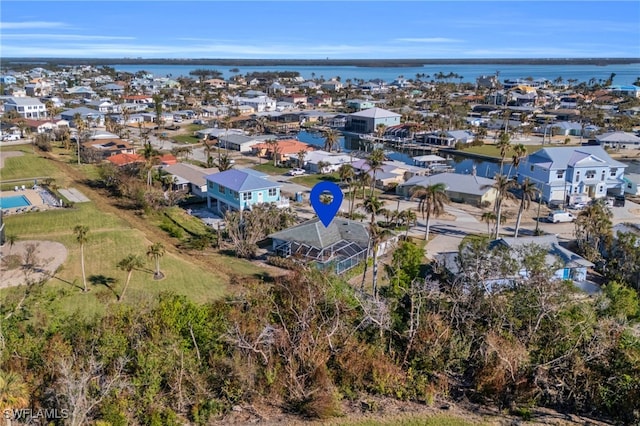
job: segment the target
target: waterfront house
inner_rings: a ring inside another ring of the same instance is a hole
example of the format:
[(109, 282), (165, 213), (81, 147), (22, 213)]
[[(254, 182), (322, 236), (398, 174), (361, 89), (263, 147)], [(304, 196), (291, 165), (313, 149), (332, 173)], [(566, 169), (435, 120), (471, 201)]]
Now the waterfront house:
[(412, 188), (416, 186), (431, 186), (437, 184), (444, 184), (447, 197), (452, 201), (459, 202), (476, 206), (480, 206), (492, 203), (495, 199), (497, 194), (496, 189), (491, 186), (495, 183), (495, 180), (471, 174), (461, 174), (446, 172), (436, 174), (429, 176), (414, 176), (397, 186), (396, 193), (408, 199)]
[(354, 109), (356, 111), (360, 111), (368, 109), (374, 108), (376, 104), (374, 101), (365, 99), (350, 99), (346, 101), (346, 107)]
[[(393, 185), (401, 184), (415, 176), (423, 176), (428, 174), (428, 170), (421, 167), (409, 165), (400, 161), (393, 161), (385, 160), (375, 174), (376, 181), (375, 186), (382, 189), (386, 189)], [(351, 164), (356, 172), (366, 172), (372, 179), (374, 174), (367, 162), (367, 159), (358, 159)]]
[[(328, 173), (337, 171), (343, 164), (351, 164), (354, 160), (349, 154), (332, 153), (321, 150), (315, 150), (307, 153), (305, 157), (306, 164), (305, 165), (306, 170), (313, 173)], [(325, 164), (324, 168), (321, 171), (320, 166), (321, 162)]]
[(381, 108), (376, 107), (353, 113), (348, 115), (345, 130), (357, 133), (375, 133), (378, 126), (383, 125), (387, 127), (401, 124), (400, 123), (401, 115)]
[(212, 209), (212, 202), (214, 202), (217, 213), (221, 215), (227, 210), (246, 210), (257, 204), (273, 203), (278, 207), (289, 207), (289, 200), (281, 195), (280, 189), (282, 185), (268, 180), (266, 175), (251, 169), (231, 169), (226, 171), (206, 176), (207, 186), (206, 196), (208, 209)]
[(627, 165), (611, 158), (602, 147), (597, 146), (567, 147), (550, 147), (539, 150), (529, 155), (519, 165), (517, 171), (517, 179), (521, 184), (526, 177), (537, 185), (541, 192), (542, 200), (546, 202), (559, 201), (565, 203), (570, 203), (578, 199), (606, 197), (607, 193), (622, 194), (624, 187), (624, 171)]
[(266, 135), (258, 136), (251, 136), (235, 133), (218, 133), (218, 147), (243, 152), (251, 152), (253, 146), (273, 138), (274, 137)]
[(447, 131), (424, 133), (416, 135), (416, 142), (431, 145), (452, 147), (459, 143), (466, 144), (471, 142), (475, 137), (474, 133), (464, 130), (454, 130), (450, 131)]
[[(276, 163), (286, 163), (288, 162), (297, 164), (298, 158), (298, 154), (302, 151), (309, 152), (315, 149), (313, 146), (297, 140), (291, 139), (286, 139), (282, 140), (278, 140), (278, 143), (276, 151)], [(273, 161), (274, 153), (274, 147), (265, 142), (252, 146), (252, 152), (257, 156), (261, 158), (267, 158)], [(305, 164), (306, 162), (306, 153), (305, 155)]]

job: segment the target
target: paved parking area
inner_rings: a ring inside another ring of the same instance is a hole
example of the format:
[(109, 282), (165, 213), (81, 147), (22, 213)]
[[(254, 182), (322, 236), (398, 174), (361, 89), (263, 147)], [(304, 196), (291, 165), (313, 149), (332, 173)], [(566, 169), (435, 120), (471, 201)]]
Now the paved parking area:
[(88, 198), (78, 190), (74, 188), (70, 188), (68, 189), (59, 189), (60, 194), (61, 194), (70, 201), (76, 203), (88, 202), (91, 200)]

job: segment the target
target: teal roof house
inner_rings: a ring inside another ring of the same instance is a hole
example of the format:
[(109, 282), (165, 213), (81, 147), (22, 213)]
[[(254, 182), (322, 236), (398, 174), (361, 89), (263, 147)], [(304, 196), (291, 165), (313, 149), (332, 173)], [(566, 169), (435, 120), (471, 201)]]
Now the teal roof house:
[(267, 175), (250, 169), (232, 169), (206, 176), (207, 186), (206, 196), (208, 208), (216, 210), (221, 216), (226, 211), (230, 209), (239, 211), (244, 210), (249, 210), (256, 204), (272, 203), (279, 207), (289, 207), (289, 200), (281, 195), (281, 185), (267, 179)]

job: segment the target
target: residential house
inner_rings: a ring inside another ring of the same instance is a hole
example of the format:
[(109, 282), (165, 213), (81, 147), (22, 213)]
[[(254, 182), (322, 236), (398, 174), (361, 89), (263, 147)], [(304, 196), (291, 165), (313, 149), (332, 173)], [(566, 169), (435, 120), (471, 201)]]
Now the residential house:
[(39, 120), (26, 119), (24, 122), (30, 131), (35, 134), (39, 134), (51, 132), (60, 127), (68, 127), (69, 123), (65, 120)]
[[(312, 219), (281, 231), (269, 235), (272, 241), (271, 251), (280, 257), (292, 258), (305, 264), (311, 264), (322, 270), (332, 270), (338, 274), (342, 274), (366, 260), (367, 256), (370, 251), (370, 239), (367, 223), (337, 217), (326, 227), (317, 219)], [(397, 236), (393, 236), (379, 245), (377, 254), (382, 255), (397, 243)]]
[[(292, 139), (278, 140), (276, 152), (276, 157), (275, 161), (278, 163), (292, 163), (297, 165), (298, 159), (298, 154), (302, 151), (307, 153), (314, 150), (314, 147), (306, 143)], [(252, 146), (252, 152), (257, 156), (261, 158), (267, 158), (273, 161), (274, 153), (274, 147), (270, 144), (264, 142)]]
[(72, 97), (88, 99), (92, 98), (97, 93), (89, 87), (85, 86), (74, 86), (66, 89), (65, 94)]
[[(490, 276), (485, 277), (484, 287), (489, 291), (496, 291), (502, 288), (508, 288), (520, 281), (526, 281), (531, 274), (522, 264), (522, 252), (528, 248), (537, 246), (546, 251), (545, 263), (554, 273), (553, 278), (560, 280), (571, 280), (578, 288), (586, 288), (587, 272), (594, 264), (562, 246), (555, 235), (545, 235), (543, 236), (521, 237), (517, 238), (507, 237), (489, 242), (489, 250), (506, 250), (506, 254), (518, 263), (516, 267), (521, 267), (511, 274), (496, 269)], [(459, 276), (463, 271), (463, 263), (460, 258), (461, 251), (439, 253), (435, 257), (436, 265), (451, 276)]]
[(121, 167), (127, 166), (133, 164), (139, 164), (145, 162), (145, 158), (141, 155), (134, 153), (133, 154), (127, 153), (119, 153), (121, 154), (110, 155), (106, 160), (110, 163), (116, 166)]
[(6, 113), (10, 111), (16, 111), (18, 115), (26, 119), (41, 119), (47, 117), (46, 105), (42, 103), (39, 99), (30, 97), (9, 97), (4, 104), (4, 112)]
[(301, 105), (306, 106), (308, 101), (308, 99), (306, 95), (302, 94), (292, 93), (293, 94), (289, 94), (281, 96), (279, 100), (283, 102), (288, 102), (297, 105)]
[(331, 96), (327, 94), (316, 94), (318, 95), (311, 96), (309, 99), (309, 103), (316, 107), (329, 107), (332, 105), (332, 101), (333, 101)]
[(61, 118), (68, 121), (72, 127), (78, 128), (77, 123), (74, 122), (76, 114), (79, 114), (80, 118), (95, 125), (103, 126), (105, 119), (105, 114), (93, 109), (85, 107), (80, 107), (71, 109), (64, 111), (60, 114)]
[(336, 92), (341, 90), (343, 88), (343, 84), (340, 81), (332, 79), (333, 80), (326, 81), (321, 83), (320, 86), (322, 90), (332, 91)]
[(118, 154), (135, 154), (135, 149), (129, 142), (119, 139), (112, 138), (114, 139), (100, 139), (83, 142), (80, 147), (81, 151), (92, 151), (100, 158), (105, 159)]
[(346, 107), (354, 109), (356, 111), (360, 111), (368, 109), (374, 108), (376, 104), (374, 101), (365, 99), (350, 99), (346, 101)]
[(0, 84), (2, 84), (6, 86), (10, 85), (18, 83), (17, 82), (17, 78), (11, 75), (2, 75), (4, 76), (0, 76)]
[(114, 83), (109, 83), (100, 87), (99, 90), (103, 91), (111, 95), (116, 96), (120, 96), (124, 94), (124, 89), (123, 85), (118, 84)]
[(254, 112), (275, 111), (277, 101), (274, 99), (267, 96), (257, 96), (255, 97), (239, 97), (234, 100), (238, 106), (247, 106), (252, 108)]
[[(306, 156), (306, 163), (305, 167), (309, 172), (316, 173), (328, 173), (337, 171), (343, 164), (351, 164), (354, 159), (350, 155), (337, 153), (331, 153), (321, 150), (313, 150), (315, 151), (308, 152)], [(325, 164), (324, 168), (321, 171), (320, 167), (321, 163)]]
[(458, 143), (466, 144), (473, 141), (475, 137), (474, 133), (464, 130), (450, 130), (452, 131), (447, 131), (424, 133), (416, 135), (415, 139), (419, 143), (430, 145), (453, 147)]
[[(388, 188), (392, 186), (401, 184), (415, 176), (423, 176), (428, 173), (427, 169), (416, 166), (409, 165), (400, 161), (393, 161), (385, 160), (375, 174), (376, 181), (375, 186), (382, 189)], [(372, 179), (374, 174), (367, 162), (367, 159), (358, 159), (351, 164), (356, 172), (366, 172)]]
[(224, 132), (224, 133), (218, 135), (218, 146), (222, 148), (243, 152), (251, 152), (253, 146), (273, 138), (273, 136), (264, 135), (256, 136), (250, 136), (242, 134)]
[(172, 177), (172, 189), (177, 190), (184, 190), (193, 195), (202, 198), (207, 198), (207, 176), (220, 172), (217, 168), (204, 168), (186, 163), (176, 163), (161, 167), (162, 172)]
[(279, 207), (289, 207), (289, 200), (281, 195), (281, 184), (268, 180), (268, 176), (251, 169), (231, 169), (226, 171), (206, 176), (207, 184), (207, 208), (212, 209), (212, 201), (215, 202), (215, 209), (221, 216), (227, 210), (242, 210), (251, 209), (255, 204), (272, 203)]
[(637, 136), (629, 132), (616, 131), (612, 132), (609, 132), (596, 136), (595, 139), (600, 145), (607, 146), (614, 148), (621, 148), (625, 149), (636, 148), (640, 149), (640, 137)]
[(602, 147), (597, 146), (567, 147), (550, 147), (539, 150), (529, 155), (519, 165), (517, 171), (517, 179), (521, 184), (526, 177), (537, 185), (541, 192), (542, 200), (546, 202), (559, 201), (565, 203), (571, 203), (578, 199), (606, 197), (608, 191), (620, 195), (624, 190), (624, 172), (627, 165), (611, 158)]
[(100, 112), (105, 114), (112, 113), (116, 113), (120, 112), (120, 105), (116, 104), (109, 99), (97, 99), (86, 103), (87, 107), (94, 109)]
[(640, 87), (633, 85), (615, 85), (607, 88), (613, 94), (623, 96), (629, 96), (635, 98), (640, 98)]
[(475, 206), (481, 206), (493, 203), (497, 195), (496, 189), (492, 187), (495, 183), (494, 179), (490, 179), (471, 174), (460, 174), (447, 172), (426, 176), (416, 175), (396, 187), (396, 193), (409, 199), (411, 190), (416, 186), (422, 186), (426, 187), (442, 183), (445, 187), (445, 192), (447, 196), (451, 201), (469, 204)]
[(640, 196), (640, 174), (634, 173), (628, 173), (623, 176), (624, 183), (625, 181), (624, 190), (625, 194), (636, 196)]
[(398, 125), (400, 124), (401, 115), (381, 108), (374, 107), (366, 110), (349, 114), (347, 118), (346, 130), (357, 133), (375, 133), (377, 126), (382, 125), (386, 126), (386, 127)]

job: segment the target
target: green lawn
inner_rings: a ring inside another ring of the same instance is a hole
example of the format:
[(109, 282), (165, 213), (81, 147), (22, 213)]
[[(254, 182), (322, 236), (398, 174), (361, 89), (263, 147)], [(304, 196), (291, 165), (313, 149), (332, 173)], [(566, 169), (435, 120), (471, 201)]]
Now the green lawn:
[[(131, 252), (145, 257), (145, 268), (134, 271), (131, 282), (123, 303), (139, 304), (154, 299), (160, 292), (169, 291), (185, 295), (195, 302), (206, 302), (223, 296), (226, 291), (226, 277), (221, 274), (212, 274), (186, 259), (167, 253), (161, 260), (161, 268), (166, 277), (158, 282), (153, 280), (153, 261), (146, 258), (146, 249), (151, 243), (140, 231), (131, 228), (121, 219), (115, 215), (98, 211), (92, 203), (81, 203), (75, 208), (9, 216), (5, 218), (7, 233), (17, 235), (20, 240), (52, 240), (64, 244), (68, 251), (68, 258), (55, 277), (46, 284), (47, 291), (57, 295), (50, 300), (51, 307), (70, 313), (78, 310), (81, 314), (100, 313), (106, 303), (116, 303), (116, 297), (113, 290), (120, 293), (127, 274), (116, 267), (117, 262)], [(84, 249), (86, 273), (90, 281), (97, 282), (88, 284), (92, 291), (88, 294), (82, 294), (78, 288), (82, 286), (80, 252), (72, 229), (79, 224), (89, 226), (88, 239)], [(258, 268), (247, 262), (248, 266), (238, 266), (238, 274), (258, 274)], [(227, 268), (236, 266), (236, 258), (229, 262), (225, 256), (212, 257), (212, 262), (219, 262)], [(113, 291), (99, 282), (108, 282)], [(13, 292), (9, 289), (1, 291)]]
[(173, 136), (172, 135), (171, 139), (177, 142), (187, 144), (197, 144), (202, 142), (202, 140), (195, 136), (187, 134), (181, 134)]
[(273, 165), (273, 162), (269, 162), (266, 160), (262, 160), (266, 162), (265, 163), (253, 166), (252, 168), (258, 171), (271, 175), (282, 175), (288, 172), (291, 169), (288, 167), (278, 167)]
[(291, 182), (306, 186), (311, 188), (321, 181), (340, 182), (340, 179), (338, 173), (332, 173), (328, 174), (312, 174), (300, 176), (295, 177), (291, 179)]
[(37, 177), (50, 177), (58, 179), (63, 177), (53, 160), (50, 160), (33, 153), (33, 148), (29, 145), (11, 146), (3, 149), (4, 152), (18, 151), (24, 155), (16, 157), (5, 158), (4, 165), (0, 170), (0, 180), (4, 181), (16, 179), (31, 179)]

